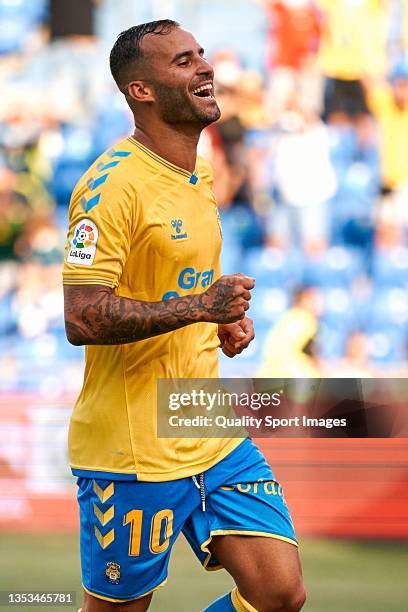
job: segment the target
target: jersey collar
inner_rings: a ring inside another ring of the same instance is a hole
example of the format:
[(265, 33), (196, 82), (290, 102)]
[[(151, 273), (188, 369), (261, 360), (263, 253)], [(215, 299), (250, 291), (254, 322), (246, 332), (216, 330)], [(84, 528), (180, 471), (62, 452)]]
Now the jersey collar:
[(127, 139), (142, 152), (148, 156), (168, 169), (171, 170), (188, 178), (190, 183), (194, 186), (198, 181), (197, 170), (196, 168), (192, 174), (184, 169), (170, 162), (158, 155), (142, 144), (130, 135)]

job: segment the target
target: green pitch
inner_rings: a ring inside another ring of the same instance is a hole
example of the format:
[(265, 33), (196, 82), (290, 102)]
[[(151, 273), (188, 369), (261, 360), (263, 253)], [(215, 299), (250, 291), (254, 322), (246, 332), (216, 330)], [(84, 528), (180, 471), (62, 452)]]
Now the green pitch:
[[(369, 543), (342, 541), (306, 539), (301, 543), (301, 548), (308, 598), (304, 611), (315, 612), (398, 612), (405, 609), (408, 598), (408, 588), (406, 580), (408, 561), (408, 543), (402, 544)], [(0, 590), (45, 590), (49, 591), (76, 590), (79, 604), (81, 597), (77, 540), (75, 536), (57, 534), (35, 535), (24, 535), (0, 534)], [(151, 608), (152, 612), (200, 612), (209, 602), (230, 589), (231, 581), (225, 571), (207, 573), (202, 570), (185, 541), (180, 537), (173, 553), (167, 585), (155, 594)], [(73, 610), (69, 607), (2, 607), (3, 610), (32, 610), (54, 612)]]

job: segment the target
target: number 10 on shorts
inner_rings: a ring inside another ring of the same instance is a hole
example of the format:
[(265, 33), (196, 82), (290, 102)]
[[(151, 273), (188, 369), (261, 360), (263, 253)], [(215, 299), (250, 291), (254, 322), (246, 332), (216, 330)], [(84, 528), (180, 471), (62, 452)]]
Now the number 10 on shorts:
[[(168, 548), (170, 538), (173, 533), (173, 511), (170, 509), (164, 509), (157, 512), (151, 519), (149, 545), (150, 551), (154, 554), (162, 553)], [(130, 524), (129, 551), (129, 556), (140, 556), (141, 539), (143, 520), (143, 510), (133, 509), (124, 515), (123, 526)]]

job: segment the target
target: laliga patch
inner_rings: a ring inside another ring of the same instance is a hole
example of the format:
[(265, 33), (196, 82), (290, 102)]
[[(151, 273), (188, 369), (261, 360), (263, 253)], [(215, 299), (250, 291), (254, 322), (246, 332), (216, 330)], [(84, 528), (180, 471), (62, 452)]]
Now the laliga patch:
[(98, 230), (94, 222), (88, 219), (83, 219), (76, 225), (67, 258), (67, 263), (89, 266), (93, 263), (96, 251), (96, 246), (98, 238)]

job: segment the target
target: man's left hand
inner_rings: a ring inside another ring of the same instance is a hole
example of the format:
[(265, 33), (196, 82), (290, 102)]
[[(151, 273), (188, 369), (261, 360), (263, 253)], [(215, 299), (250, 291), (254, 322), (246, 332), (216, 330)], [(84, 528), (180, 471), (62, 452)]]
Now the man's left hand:
[(234, 323), (219, 325), (218, 328), (218, 334), (220, 341), (220, 347), (225, 355), (231, 358), (240, 353), (248, 346), (255, 336), (253, 323), (252, 319), (246, 317), (243, 319)]

